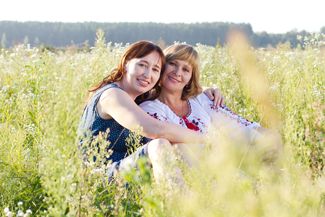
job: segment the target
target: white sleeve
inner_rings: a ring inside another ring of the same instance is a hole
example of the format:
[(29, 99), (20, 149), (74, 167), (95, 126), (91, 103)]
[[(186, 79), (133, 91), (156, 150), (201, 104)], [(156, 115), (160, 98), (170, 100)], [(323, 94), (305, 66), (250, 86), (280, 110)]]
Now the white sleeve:
[(151, 116), (157, 119), (158, 120), (163, 121), (169, 123), (170, 121), (168, 119), (166, 111), (158, 103), (154, 101), (146, 101), (138, 105), (146, 112)]
[[(203, 93), (201, 93), (196, 99), (202, 107), (212, 119), (212, 122), (216, 122), (216, 121), (220, 122), (223, 119), (228, 118), (226, 119), (234, 120), (239, 124), (246, 127), (250, 128), (261, 127), (258, 123), (250, 121), (237, 114), (230, 109), (225, 105), (222, 107), (217, 108), (217, 107), (213, 105), (213, 101), (212, 101)], [(220, 114), (222, 114), (223, 118), (221, 118)]]

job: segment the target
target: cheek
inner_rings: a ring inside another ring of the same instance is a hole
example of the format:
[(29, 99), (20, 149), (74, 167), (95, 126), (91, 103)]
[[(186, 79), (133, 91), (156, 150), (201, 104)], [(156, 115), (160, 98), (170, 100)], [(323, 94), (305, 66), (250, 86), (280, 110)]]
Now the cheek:
[(158, 83), (158, 81), (160, 77), (160, 73), (158, 73), (153, 76), (155, 84), (157, 81)]

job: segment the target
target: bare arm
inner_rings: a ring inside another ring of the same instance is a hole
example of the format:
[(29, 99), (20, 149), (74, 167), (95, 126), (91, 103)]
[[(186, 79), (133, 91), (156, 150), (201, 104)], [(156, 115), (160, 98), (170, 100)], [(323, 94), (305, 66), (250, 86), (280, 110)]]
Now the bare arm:
[(143, 136), (151, 138), (165, 138), (171, 142), (196, 143), (205, 143), (205, 135), (182, 127), (175, 124), (167, 123), (157, 120), (149, 115), (138, 106), (131, 98), (126, 92), (117, 88), (111, 88), (103, 92), (101, 96), (97, 105), (99, 114), (102, 118), (107, 119), (110, 117), (114, 118), (118, 123), (125, 127), (129, 129), (140, 125), (143, 129)]

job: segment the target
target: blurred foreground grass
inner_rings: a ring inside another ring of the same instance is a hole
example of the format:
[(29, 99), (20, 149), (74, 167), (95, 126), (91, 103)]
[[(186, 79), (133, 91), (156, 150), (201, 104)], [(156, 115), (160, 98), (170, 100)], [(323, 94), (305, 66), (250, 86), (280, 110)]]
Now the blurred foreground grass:
[[(30, 209), (35, 216), (106, 216), (110, 215), (119, 216), (324, 216), (325, 179), (324, 174), (325, 138), (324, 99), (325, 75), (324, 37), (316, 34), (302, 40), (303, 47), (292, 48), (289, 44), (281, 44), (275, 48), (259, 49), (247, 48), (245, 56), (231, 46), (221, 47), (196, 46), (202, 60), (202, 70), (201, 81), (203, 85), (219, 87), (226, 99), (227, 105), (239, 114), (281, 134), (284, 148), (283, 171), (275, 172), (263, 167), (255, 178), (235, 177), (235, 170), (230, 166), (238, 160), (238, 155), (232, 150), (227, 148), (230, 144), (221, 144), (212, 137), (208, 145), (213, 148), (203, 154), (202, 161), (206, 170), (200, 172), (183, 168), (190, 191), (184, 195), (179, 192), (182, 190), (153, 182), (150, 170), (143, 161), (138, 172), (129, 172), (112, 185), (106, 185), (103, 170), (99, 165), (82, 163), (77, 150), (77, 127), (88, 88), (108, 74), (117, 63), (126, 47), (120, 44), (110, 45), (100, 34), (95, 47), (90, 52), (80, 52), (70, 51), (53, 53), (22, 45), (9, 50), (1, 50), (0, 62), (0, 212), (3, 217), (7, 206), (14, 214)], [(264, 102), (252, 83), (253, 77), (242, 72), (253, 68), (242, 66), (247, 56), (253, 64), (258, 76), (262, 75), (264, 90), (267, 90), (267, 103)], [(269, 112), (276, 116), (275, 120), (268, 117)]]

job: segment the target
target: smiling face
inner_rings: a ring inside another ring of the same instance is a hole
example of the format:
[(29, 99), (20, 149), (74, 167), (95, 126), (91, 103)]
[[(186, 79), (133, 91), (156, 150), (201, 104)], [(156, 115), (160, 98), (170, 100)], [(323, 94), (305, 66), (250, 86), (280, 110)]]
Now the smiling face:
[(159, 54), (157, 51), (153, 51), (153, 52), (141, 58), (134, 58), (127, 61), (124, 67), (125, 75), (122, 80), (124, 90), (129, 93), (130, 96), (134, 98), (152, 89), (159, 79), (162, 65), (161, 59)]
[(192, 76), (192, 67), (188, 62), (181, 60), (176, 60), (171, 60), (166, 63), (165, 71), (164, 72), (161, 79), (162, 89), (165, 89), (171, 92), (177, 93), (178, 94), (182, 94), (183, 90), (186, 85), (190, 83)]

